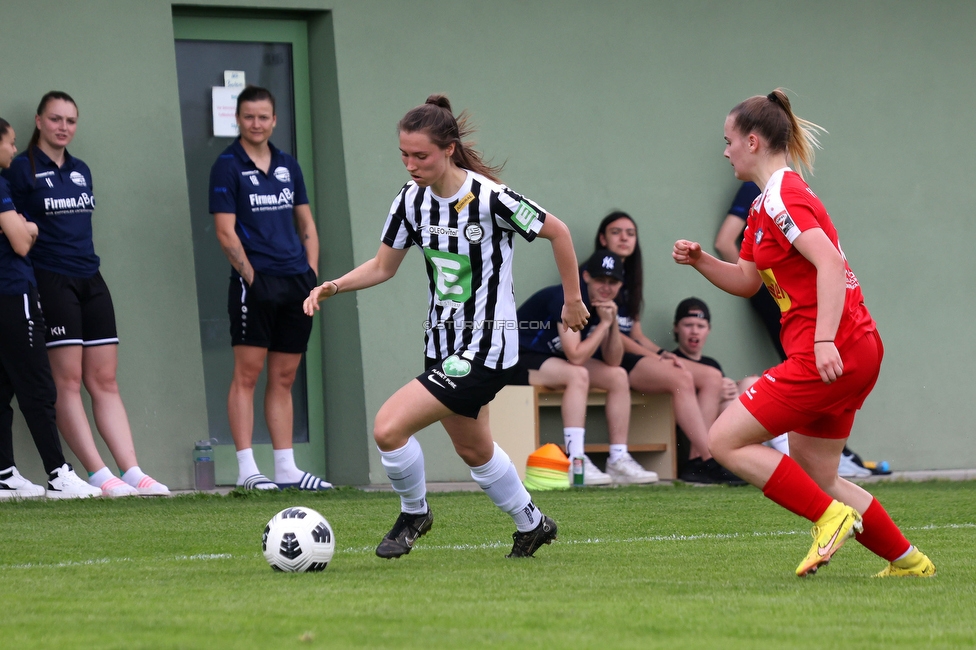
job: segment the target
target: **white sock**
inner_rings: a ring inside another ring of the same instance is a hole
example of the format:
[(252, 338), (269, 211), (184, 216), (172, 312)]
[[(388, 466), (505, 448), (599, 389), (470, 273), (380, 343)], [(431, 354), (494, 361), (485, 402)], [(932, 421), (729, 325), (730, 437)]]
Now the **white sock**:
[(537, 527), (543, 515), (533, 503), (530, 495), (519, 479), (517, 470), (507, 454), (495, 442), (493, 455), (490, 461), (482, 466), (470, 468), (471, 476), (498, 508), (511, 516), (520, 532), (528, 532)]
[(121, 475), (122, 480), (132, 487), (138, 487), (139, 483), (146, 475), (137, 464), (136, 466), (130, 468), (123, 473)]
[(567, 455), (570, 459), (582, 456), (584, 453), (585, 428), (581, 427), (564, 427), (564, 438), (565, 448)]
[(298, 483), (304, 475), (304, 472), (297, 467), (294, 460), (294, 451), (292, 447), (285, 449), (277, 449), (273, 450), (273, 454), (275, 471), (275, 483), (282, 484)]
[(106, 467), (105, 467), (90, 475), (88, 481), (90, 485), (100, 488), (105, 482), (114, 477), (114, 474)]
[(253, 449), (247, 448), (236, 452), (239, 468), (239, 475), (237, 481), (237, 485), (242, 485), (247, 478), (260, 473), (253, 456)]
[(415, 437), (411, 436), (402, 448), (388, 452), (380, 450), (381, 461), (394, 490), (401, 497), (401, 511), (410, 514), (424, 514), (429, 510), (426, 501), (426, 488), (424, 459), (422, 449)]
[(608, 462), (616, 462), (628, 453), (628, 444), (609, 444), (609, 453)]
[(910, 545), (907, 551), (903, 554), (894, 560), (895, 562), (899, 561), (903, 559), (912, 553), (915, 549), (914, 545)]

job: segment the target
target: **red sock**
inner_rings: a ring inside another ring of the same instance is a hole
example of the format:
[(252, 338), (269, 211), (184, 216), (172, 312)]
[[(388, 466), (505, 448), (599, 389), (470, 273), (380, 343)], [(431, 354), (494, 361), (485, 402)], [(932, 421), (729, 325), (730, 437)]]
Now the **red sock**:
[(890, 562), (895, 560), (906, 552), (911, 545), (877, 499), (873, 499), (871, 504), (862, 516), (863, 522), (863, 532), (856, 534), (856, 540), (875, 554)]
[(817, 521), (834, 500), (822, 490), (816, 483), (792, 458), (784, 455), (774, 472), (763, 488), (763, 494), (768, 498), (788, 510), (813, 522)]

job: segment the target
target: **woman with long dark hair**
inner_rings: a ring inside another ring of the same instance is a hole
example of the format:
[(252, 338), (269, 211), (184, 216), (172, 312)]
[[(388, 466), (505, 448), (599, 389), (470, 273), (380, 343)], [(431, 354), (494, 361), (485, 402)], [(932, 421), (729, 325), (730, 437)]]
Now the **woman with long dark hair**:
[[(644, 304), (642, 258), (636, 222), (624, 211), (613, 211), (604, 218), (599, 225), (594, 244), (595, 250), (607, 249), (624, 259), (625, 275), (624, 285), (617, 297), (619, 329), (622, 334), (625, 353), (621, 366), (627, 370), (631, 387), (642, 392), (667, 392), (671, 394), (677, 424), (690, 442), (687, 460), (682, 456), (679, 463), (679, 478), (685, 482), (743, 484), (740, 480), (716, 462), (708, 450), (706, 439), (708, 429), (717, 417), (721, 400), (722, 374), (711, 367), (678, 358), (648, 338), (641, 330), (641, 312)], [(624, 457), (622, 463), (635, 462)]]
[[(676, 263), (693, 266), (714, 285), (734, 295), (750, 297), (764, 284), (782, 311), (781, 340), (788, 359), (763, 373), (760, 379), (722, 413), (709, 432), (709, 446), (719, 461), (760, 489), (772, 501), (814, 523), (812, 547), (796, 569), (798, 577), (813, 573), (832, 558), (850, 536), (890, 563), (878, 576), (935, 576), (935, 565), (906, 539), (878, 501), (864, 489), (838, 476), (838, 463), (856, 414), (878, 380), (884, 349), (876, 325), (865, 305), (859, 282), (847, 262), (830, 216), (799, 172), (812, 169), (819, 127), (796, 116), (785, 93), (780, 88), (769, 94), (751, 97), (734, 107), (724, 123), (725, 152), (739, 180), (755, 182), (764, 191), (750, 211), (737, 264), (722, 261), (704, 252), (699, 243), (678, 239), (672, 252)], [(789, 457), (761, 443), (785, 432), (789, 432)]]
[(411, 245), (423, 249), (429, 281), (429, 303), (425, 346), (426, 370), (391, 396), (375, 415), (374, 436), (383, 465), (401, 501), (401, 515), (375, 551), (380, 557), (393, 558), (409, 553), (415, 541), (432, 527), (433, 518), (426, 500), (424, 457), (415, 432), (440, 421), (475, 480), (499, 509), (512, 516), (517, 529), (510, 557), (527, 557), (556, 538), (556, 523), (536, 508), (506, 453), (491, 438), (486, 405), (510, 380), (518, 359), (518, 331), (508, 325), (517, 321), (512, 274), (513, 243), (516, 234), (530, 242), (539, 237), (550, 240), (564, 290), (563, 324), (578, 332), (589, 318), (581, 296), (575, 253), (568, 227), (544, 209), (500, 183), (497, 168), (488, 165), (466, 139), (471, 132), (464, 112), (456, 119), (446, 96), (432, 94), (424, 104), (409, 111), (398, 124), (400, 157), (411, 178), (394, 199), (376, 256), (343, 276), (316, 287), (305, 302), (306, 313), (313, 314), (321, 301), (340, 292), (356, 291), (382, 283), (394, 275)]
[[(15, 207), (38, 224), (40, 233), (31, 253), (47, 327), (46, 338), (51, 367), (57, 389), (57, 425), (69, 446), (88, 471), (90, 484), (100, 488), (105, 497), (169, 495), (168, 489), (144, 473), (138, 465), (131, 431), (116, 379), (119, 343), (111, 295), (99, 271), (100, 258), (95, 254), (92, 233), (92, 215), (95, 204), (91, 172), (86, 164), (66, 151), (76, 132), (79, 108), (69, 94), (53, 90), (43, 96), (36, 112), (34, 132), (27, 148), (4, 173), (9, 182)], [(81, 396), (82, 382), (90, 395), (95, 424), (123, 475), (120, 480), (102, 461), (95, 443)]]

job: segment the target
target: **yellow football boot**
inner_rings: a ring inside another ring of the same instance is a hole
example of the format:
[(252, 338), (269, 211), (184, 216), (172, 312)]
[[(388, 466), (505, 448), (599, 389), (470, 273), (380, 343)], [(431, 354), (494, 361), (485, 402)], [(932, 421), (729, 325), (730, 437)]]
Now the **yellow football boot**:
[(811, 531), (814, 541), (806, 556), (796, 569), (796, 575), (801, 577), (811, 573), (815, 573), (819, 567), (828, 563), (835, 552), (840, 549), (847, 539), (863, 529), (861, 516), (856, 510), (838, 501), (834, 500), (822, 516), (815, 523)]
[(934, 577), (936, 574), (936, 568), (933, 562), (924, 554), (916, 548), (908, 556), (891, 563), (874, 577)]

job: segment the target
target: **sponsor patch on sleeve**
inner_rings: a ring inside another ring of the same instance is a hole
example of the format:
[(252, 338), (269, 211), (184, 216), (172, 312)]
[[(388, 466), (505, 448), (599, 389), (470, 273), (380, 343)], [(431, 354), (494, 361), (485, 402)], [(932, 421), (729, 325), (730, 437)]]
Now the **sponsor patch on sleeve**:
[(512, 216), (512, 222), (524, 232), (528, 233), (532, 224), (535, 222), (539, 215), (537, 211), (525, 201), (521, 201), (517, 209)]
[(772, 218), (775, 224), (785, 236), (789, 242), (793, 242), (796, 237), (800, 234), (800, 230), (795, 224), (787, 211), (784, 210)]

